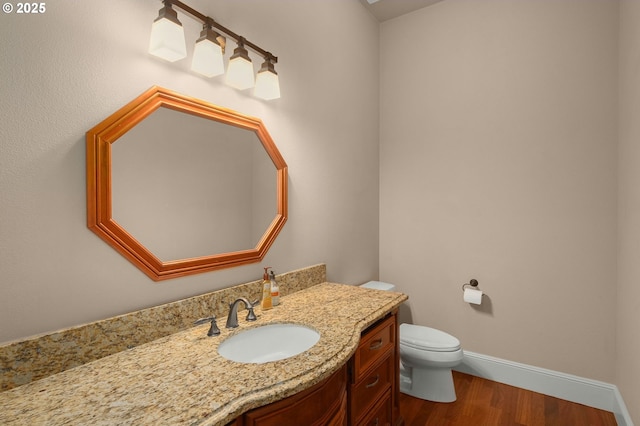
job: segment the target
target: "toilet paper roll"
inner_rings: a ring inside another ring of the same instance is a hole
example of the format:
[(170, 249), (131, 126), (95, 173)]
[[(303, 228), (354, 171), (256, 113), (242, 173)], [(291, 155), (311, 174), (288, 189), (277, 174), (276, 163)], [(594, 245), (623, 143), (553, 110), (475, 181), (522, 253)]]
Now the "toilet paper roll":
[(480, 305), (482, 301), (482, 298), (483, 292), (480, 290), (468, 288), (465, 288), (463, 298), (465, 302)]

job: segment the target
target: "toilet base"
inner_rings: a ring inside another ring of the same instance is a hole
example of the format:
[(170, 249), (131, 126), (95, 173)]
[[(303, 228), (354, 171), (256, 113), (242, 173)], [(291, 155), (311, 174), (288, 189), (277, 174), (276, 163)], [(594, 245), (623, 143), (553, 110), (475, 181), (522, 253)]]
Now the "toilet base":
[(408, 395), (418, 398), (430, 401), (447, 403), (456, 401), (456, 396), (451, 368), (408, 368), (401, 365), (400, 380), (400, 391)]

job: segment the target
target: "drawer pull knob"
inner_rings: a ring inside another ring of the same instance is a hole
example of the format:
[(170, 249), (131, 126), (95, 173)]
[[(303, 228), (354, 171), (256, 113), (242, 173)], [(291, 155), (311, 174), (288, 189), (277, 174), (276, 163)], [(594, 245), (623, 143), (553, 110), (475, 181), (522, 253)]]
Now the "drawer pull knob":
[(383, 339), (381, 338), (376, 340), (371, 343), (369, 349), (372, 350), (376, 350), (381, 348), (383, 344)]
[(378, 375), (377, 373), (376, 376), (373, 382), (370, 383), (365, 386), (367, 388), (371, 388), (377, 385), (379, 381), (380, 377), (379, 373)]

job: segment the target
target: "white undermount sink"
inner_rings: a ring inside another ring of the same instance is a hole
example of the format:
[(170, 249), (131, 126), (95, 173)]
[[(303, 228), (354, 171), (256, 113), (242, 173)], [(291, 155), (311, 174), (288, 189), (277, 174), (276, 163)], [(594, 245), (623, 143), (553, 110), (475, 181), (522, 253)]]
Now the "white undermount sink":
[(234, 335), (219, 344), (218, 353), (223, 357), (229, 360), (241, 363), (253, 363), (258, 364), (285, 359), (303, 352), (312, 347), (318, 342), (320, 335), (317, 331), (303, 325), (278, 323), (252, 328)]

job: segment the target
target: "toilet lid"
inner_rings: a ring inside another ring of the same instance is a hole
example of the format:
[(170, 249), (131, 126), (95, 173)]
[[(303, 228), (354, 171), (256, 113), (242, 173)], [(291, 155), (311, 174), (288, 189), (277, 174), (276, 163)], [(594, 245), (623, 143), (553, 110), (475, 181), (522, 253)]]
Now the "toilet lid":
[(423, 326), (408, 324), (400, 324), (400, 344), (417, 349), (427, 350), (437, 352), (446, 352), (455, 351), (460, 349), (460, 341), (449, 334), (439, 330)]

